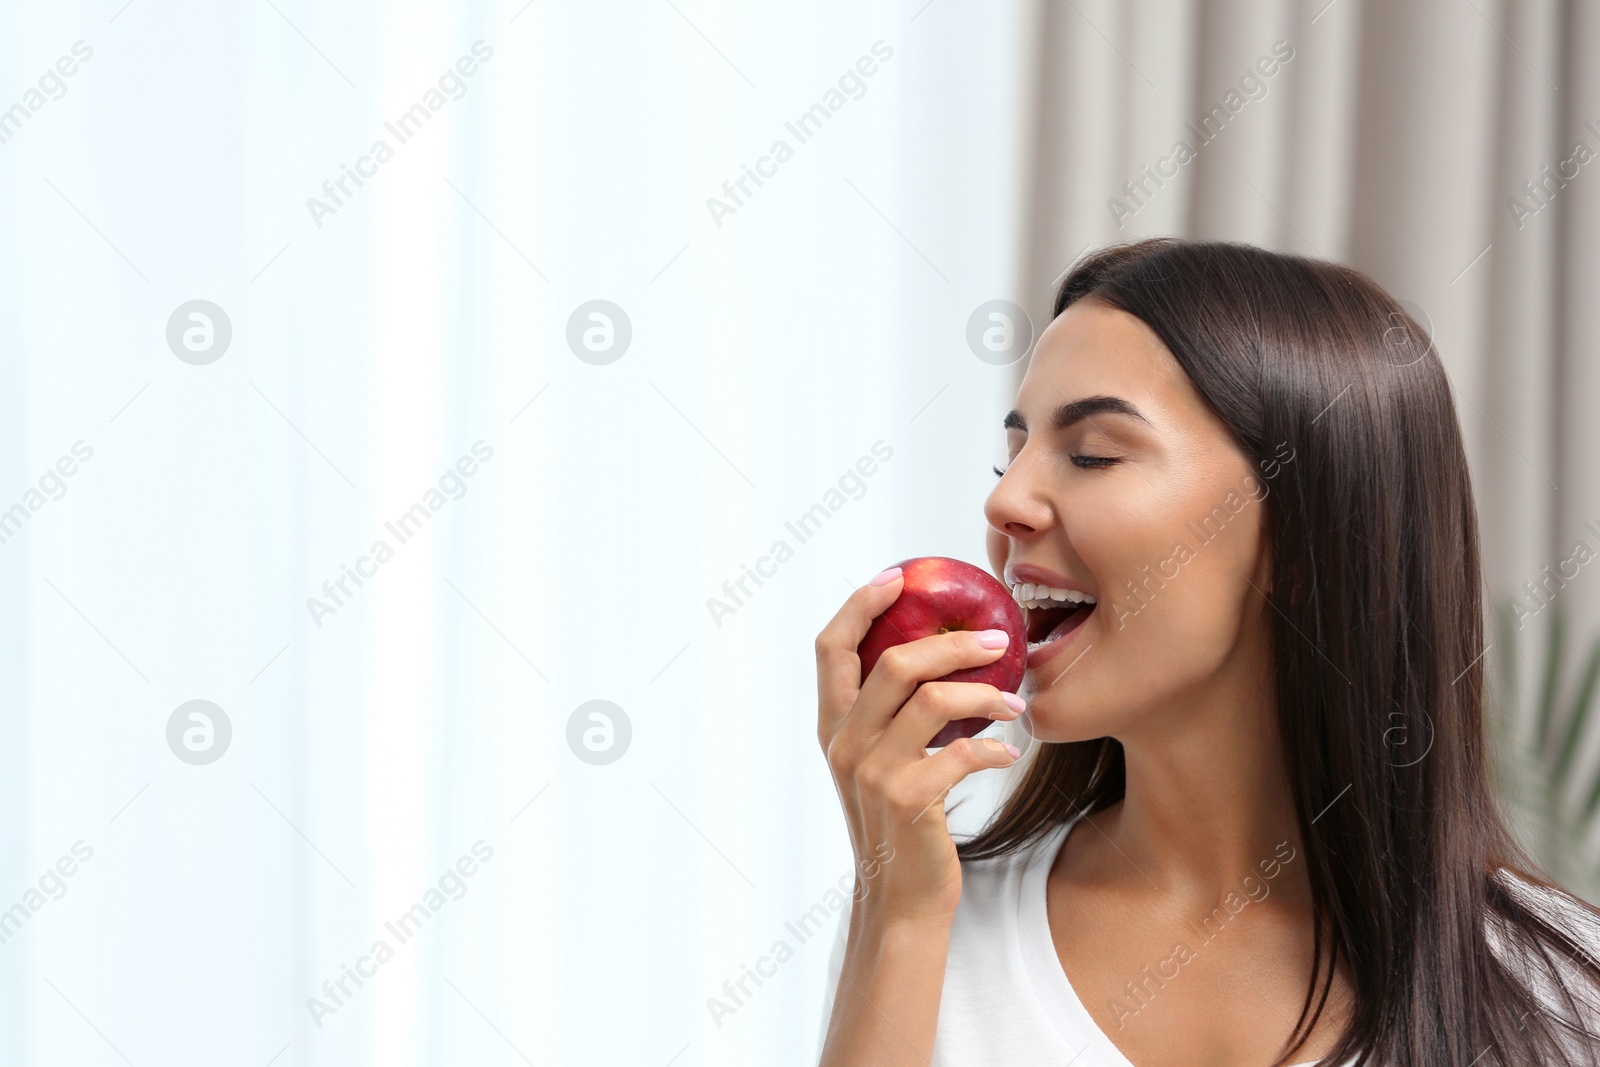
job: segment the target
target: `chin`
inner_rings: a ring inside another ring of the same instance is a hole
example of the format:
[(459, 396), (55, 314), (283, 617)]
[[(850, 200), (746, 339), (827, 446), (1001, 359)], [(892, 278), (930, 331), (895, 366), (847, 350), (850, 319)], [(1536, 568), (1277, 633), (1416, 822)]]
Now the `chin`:
[(1029, 677), (1019, 691), (1028, 704), (1027, 710), (1017, 720), (1028, 735), (1038, 742), (1059, 743), (1094, 740), (1111, 734), (1115, 728), (1110, 716), (1084, 709), (1081, 701), (1074, 701), (1065, 693), (1057, 689), (1036, 692)]
[(1060, 662), (1028, 669), (1018, 692), (1028, 706), (1017, 721), (1034, 741), (1053, 743), (1091, 741), (1110, 736), (1121, 737), (1167, 719), (1167, 709), (1183, 705), (1186, 688), (1167, 676), (1153, 677), (1151, 670), (1105, 657), (1092, 663), (1088, 657), (1071, 672), (1063, 674), (1060, 663), (1070, 661), (1071, 653)]

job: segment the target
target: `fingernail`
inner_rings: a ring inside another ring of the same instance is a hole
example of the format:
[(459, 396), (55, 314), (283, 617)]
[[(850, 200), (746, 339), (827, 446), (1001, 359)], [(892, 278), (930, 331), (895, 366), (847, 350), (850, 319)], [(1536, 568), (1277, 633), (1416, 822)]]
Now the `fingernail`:
[(902, 568), (898, 567), (892, 567), (883, 571), (870, 580), (869, 584), (872, 586), (881, 586), (887, 584), (902, 575)]
[(1006, 748), (1014, 760), (1020, 758), (1021, 752), (1017, 746), (1007, 743)]
[(1024, 700), (1019, 696), (1013, 693), (1003, 692), (1002, 699), (1007, 706), (1013, 711), (1019, 714), (1025, 710), (1026, 704)]
[(986, 649), (995, 649), (1004, 648), (1009, 642), (1009, 636), (1005, 630), (999, 629), (990, 629), (977, 632), (977, 639), (980, 646)]

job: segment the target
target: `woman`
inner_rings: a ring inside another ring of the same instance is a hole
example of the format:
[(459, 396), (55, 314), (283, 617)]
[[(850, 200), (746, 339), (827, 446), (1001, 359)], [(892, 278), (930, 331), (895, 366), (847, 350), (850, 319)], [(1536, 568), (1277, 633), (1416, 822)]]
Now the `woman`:
[[(1600, 914), (1551, 885), (1507, 835), (1485, 769), (1483, 617), (1475, 512), (1461, 437), (1443, 367), (1416, 323), (1374, 281), (1349, 268), (1231, 243), (1154, 239), (1100, 250), (1066, 276), (1005, 425), (1011, 456), (985, 506), (990, 563), (1028, 610), (1028, 673), (1019, 694), (934, 678), (999, 658), (1005, 633), (948, 632), (889, 650), (863, 680), (854, 648), (902, 587), (894, 569), (856, 591), (818, 637), (819, 731), (861, 865), (821, 1062), (837, 1065), (1071, 1064), (1075, 1067), (1323, 1063), (1482, 1066), (1593, 1062), (1600, 974), (1594, 958)], [(956, 845), (945, 824), (943, 797), (969, 773), (1018, 764), (1017, 749), (995, 740), (962, 739), (930, 755), (923, 748), (945, 723), (969, 716), (1020, 722), (1033, 740), (1006, 801), (979, 835)]]

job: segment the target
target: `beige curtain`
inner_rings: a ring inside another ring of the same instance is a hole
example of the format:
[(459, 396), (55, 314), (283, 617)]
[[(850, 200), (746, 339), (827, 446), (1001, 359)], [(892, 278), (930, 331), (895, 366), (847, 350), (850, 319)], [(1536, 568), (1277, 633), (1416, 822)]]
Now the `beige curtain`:
[[(1239, 240), (1350, 263), (1426, 313), (1457, 392), (1482, 522), (1488, 593), (1539, 608), (1523, 585), (1531, 581), (1549, 603), (1518, 636), (1522, 678), (1528, 679), (1556, 608), (1564, 610), (1575, 638), (1600, 637), (1600, 437), (1593, 409), (1600, 393), (1600, 123), (1600, 3), (1575, 1), (1409, 0), (1405, 2), (1218, 0), (1117, 3), (1110, 0), (1041, 0), (1035, 7), (1034, 129), (1023, 287), (1036, 322), (1047, 321), (1051, 283), (1086, 246), (1157, 233)], [(1578, 542), (1597, 553), (1594, 563), (1579, 563)]]

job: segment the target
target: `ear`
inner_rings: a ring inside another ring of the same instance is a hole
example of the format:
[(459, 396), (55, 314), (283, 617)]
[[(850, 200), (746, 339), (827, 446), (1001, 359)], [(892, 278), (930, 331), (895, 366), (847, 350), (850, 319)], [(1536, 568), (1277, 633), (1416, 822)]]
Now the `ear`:
[(1273, 591), (1272, 584), (1273, 573), (1272, 560), (1269, 544), (1269, 535), (1264, 510), (1258, 509), (1257, 545), (1258, 552), (1251, 578), (1253, 584), (1262, 594), (1270, 599)]

